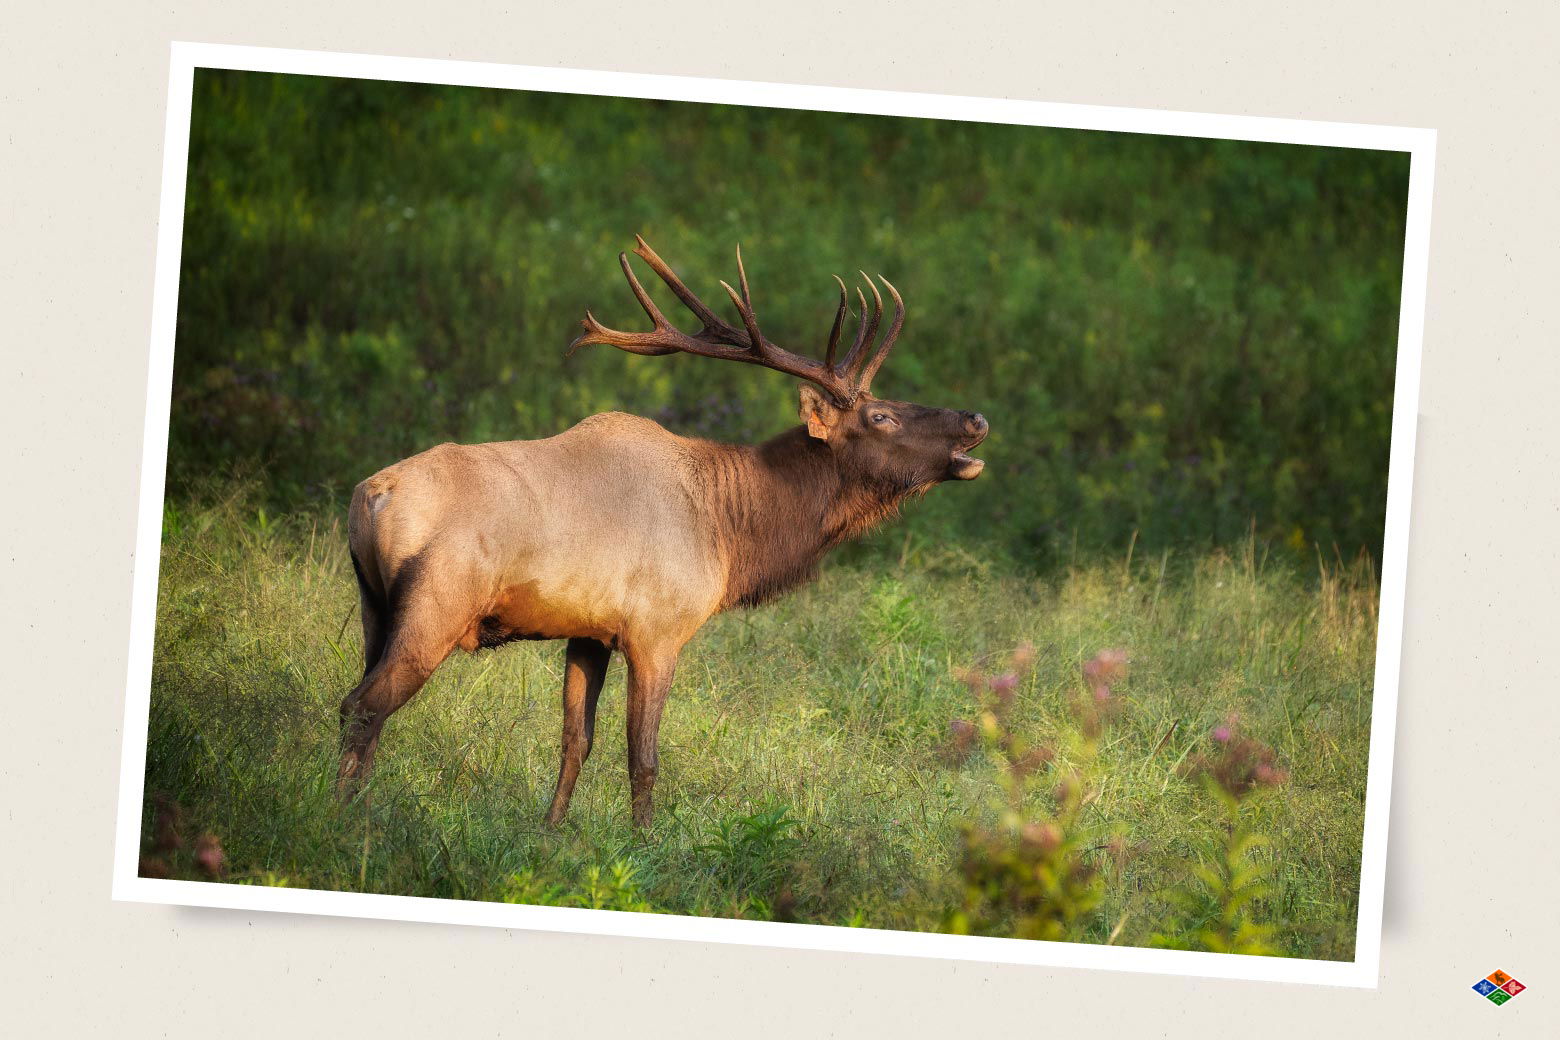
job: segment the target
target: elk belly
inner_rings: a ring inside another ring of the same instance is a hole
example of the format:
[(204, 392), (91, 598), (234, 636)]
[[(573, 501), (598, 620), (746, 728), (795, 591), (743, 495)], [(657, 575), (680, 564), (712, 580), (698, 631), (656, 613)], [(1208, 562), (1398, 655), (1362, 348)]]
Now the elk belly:
[(583, 637), (593, 638), (611, 644), (616, 634), (613, 627), (591, 604), (575, 601), (574, 597), (543, 594), (538, 581), (528, 581), (503, 588), (485, 613), (475, 619), (459, 641), (459, 646), (468, 652), (484, 648), (495, 648), (509, 642), (520, 640), (546, 640)]

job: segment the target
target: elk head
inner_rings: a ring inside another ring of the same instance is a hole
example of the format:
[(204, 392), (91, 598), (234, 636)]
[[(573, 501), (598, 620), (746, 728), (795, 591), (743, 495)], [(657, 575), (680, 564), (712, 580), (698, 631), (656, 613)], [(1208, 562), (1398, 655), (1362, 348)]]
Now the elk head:
[(740, 291), (721, 281), (741, 320), (742, 329), (725, 322), (705, 305), (639, 235), (634, 250), (703, 324), (698, 333), (683, 333), (664, 316), (636, 277), (626, 253), (619, 253), (620, 264), (634, 295), (655, 326), (650, 332), (625, 332), (605, 327), (588, 311), (582, 322), (585, 331), (570, 344), (568, 354), (585, 345), (602, 344), (650, 357), (681, 353), (759, 365), (800, 378), (800, 416), (810, 437), (827, 445), (843, 471), (902, 493), (917, 493), (945, 480), (970, 480), (980, 475), (985, 463), (967, 454), (987, 436), (989, 425), (981, 414), (877, 398), (870, 392), (871, 382), (892, 349), (905, 322), (905, 305), (894, 285), (879, 277), (894, 302), (894, 313), (880, 342), (876, 342), (883, 315), (883, 300), (872, 278), (861, 272), (874, 301), (870, 313), (861, 287), (856, 289), (860, 315), (852, 343), (837, 361), (840, 339), (849, 311), (849, 294), (844, 282), (835, 275), (841, 295), (822, 362), (787, 351), (762, 336), (755, 313), (739, 246), (737, 252)]

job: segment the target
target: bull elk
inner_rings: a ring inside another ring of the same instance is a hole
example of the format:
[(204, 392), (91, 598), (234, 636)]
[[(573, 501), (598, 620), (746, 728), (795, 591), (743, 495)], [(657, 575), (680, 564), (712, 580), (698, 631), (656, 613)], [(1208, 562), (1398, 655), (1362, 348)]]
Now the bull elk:
[(595, 414), (552, 438), (471, 445), (444, 443), (390, 466), (356, 486), (349, 509), (349, 543), (359, 588), (365, 652), (365, 675), (341, 704), (342, 744), (337, 786), (349, 796), (369, 772), (385, 721), (414, 695), (455, 647), (471, 652), (517, 640), (566, 640), (561, 763), (547, 821), (561, 823), (592, 742), (598, 698), (613, 650), (627, 660), (627, 749), (634, 825), (648, 828), (658, 764), (658, 729), (680, 651), (703, 624), (720, 611), (763, 603), (813, 576), (825, 552), (893, 516), (901, 503), (943, 481), (975, 479), (984, 463), (966, 453), (986, 438), (988, 423), (980, 414), (876, 398), (869, 388), (903, 328), (905, 309), (899, 293), (884, 279), (895, 310), (878, 345), (883, 297), (865, 274), (874, 306), (857, 287), (860, 312), (853, 343), (836, 359), (850, 304), (844, 281), (823, 362), (792, 353), (762, 336), (738, 248), (739, 290), (722, 281), (741, 321), (740, 329), (719, 318), (640, 237), (635, 253), (703, 325), (696, 334), (684, 333), (665, 317), (636, 277), (626, 252), (618, 256), (630, 288), (653, 324), (651, 332), (617, 332), (587, 313), (568, 353), (596, 343), (651, 357), (682, 353), (759, 365), (800, 379), (800, 425), (757, 445), (719, 443), (675, 435), (651, 420), (623, 413)]

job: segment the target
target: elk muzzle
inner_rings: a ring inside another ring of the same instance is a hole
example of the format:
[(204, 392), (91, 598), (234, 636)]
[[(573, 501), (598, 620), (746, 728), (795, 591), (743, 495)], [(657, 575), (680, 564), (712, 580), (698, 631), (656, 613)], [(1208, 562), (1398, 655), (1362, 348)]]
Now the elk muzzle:
[(976, 413), (963, 413), (962, 428), (969, 437), (969, 441), (954, 451), (950, 457), (949, 473), (950, 479), (963, 480), (972, 480), (979, 476), (983, 470), (985, 464), (983, 460), (971, 457), (968, 453), (980, 444), (989, 433), (989, 424), (982, 414)]

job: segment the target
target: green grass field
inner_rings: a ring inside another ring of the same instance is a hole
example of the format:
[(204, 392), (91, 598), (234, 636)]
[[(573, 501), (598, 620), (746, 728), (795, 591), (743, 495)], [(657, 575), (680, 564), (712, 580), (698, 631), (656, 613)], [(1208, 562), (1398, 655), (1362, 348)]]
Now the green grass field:
[[(877, 562), (828, 566), (820, 582), (763, 609), (718, 617), (686, 650), (664, 723), (656, 825), (648, 840), (630, 831), (622, 721), (621, 663), (616, 660), (603, 697), (597, 742), (563, 829), (541, 824), (557, 766), (562, 644), (523, 644), (451, 659), (388, 727), (367, 803), (335, 802), (336, 705), (361, 672), (354, 586), (338, 517), (310, 512), (271, 518), (240, 488), (197, 508), (169, 509), (165, 524), (147, 778), (147, 837), (154, 842), (160, 795), (178, 801), (182, 831), (215, 835), (226, 854), (226, 881), (472, 899), (525, 901), (922, 930), (938, 930), (958, 898), (959, 822), (986, 813), (996, 774), (980, 757), (954, 764), (946, 753), (950, 720), (972, 714), (971, 694), (955, 673), (1029, 640), (1038, 660), (1016, 696), (1014, 729), (1043, 742), (1066, 733), (1081, 663), (1103, 647), (1124, 648), (1133, 661), (1119, 721), (1106, 733), (1084, 817), (1091, 829), (1125, 840), (1085, 854), (1103, 873), (1105, 900), (1068, 938), (1141, 945), (1168, 921), (1167, 887), (1179, 885), (1219, 832), (1219, 809), (1176, 771), (1230, 712), (1281, 755), (1292, 780), (1252, 806), (1252, 824), (1273, 842), (1258, 854), (1274, 875), (1251, 915), (1276, 927), (1280, 953), (1328, 959), (1352, 957), (1375, 629), (1375, 583), (1364, 566), (1297, 573), (1249, 543), (1245, 551), (1186, 559), (1169, 552), (1065, 568), (1049, 579), (1007, 577), (968, 551), (886, 531), (898, 551)], [(200, 878), (189, 840), (161, 861), (174, 874)], [(1041, 786), (1028, 809), (1045, 816), (1052, 798)]]

